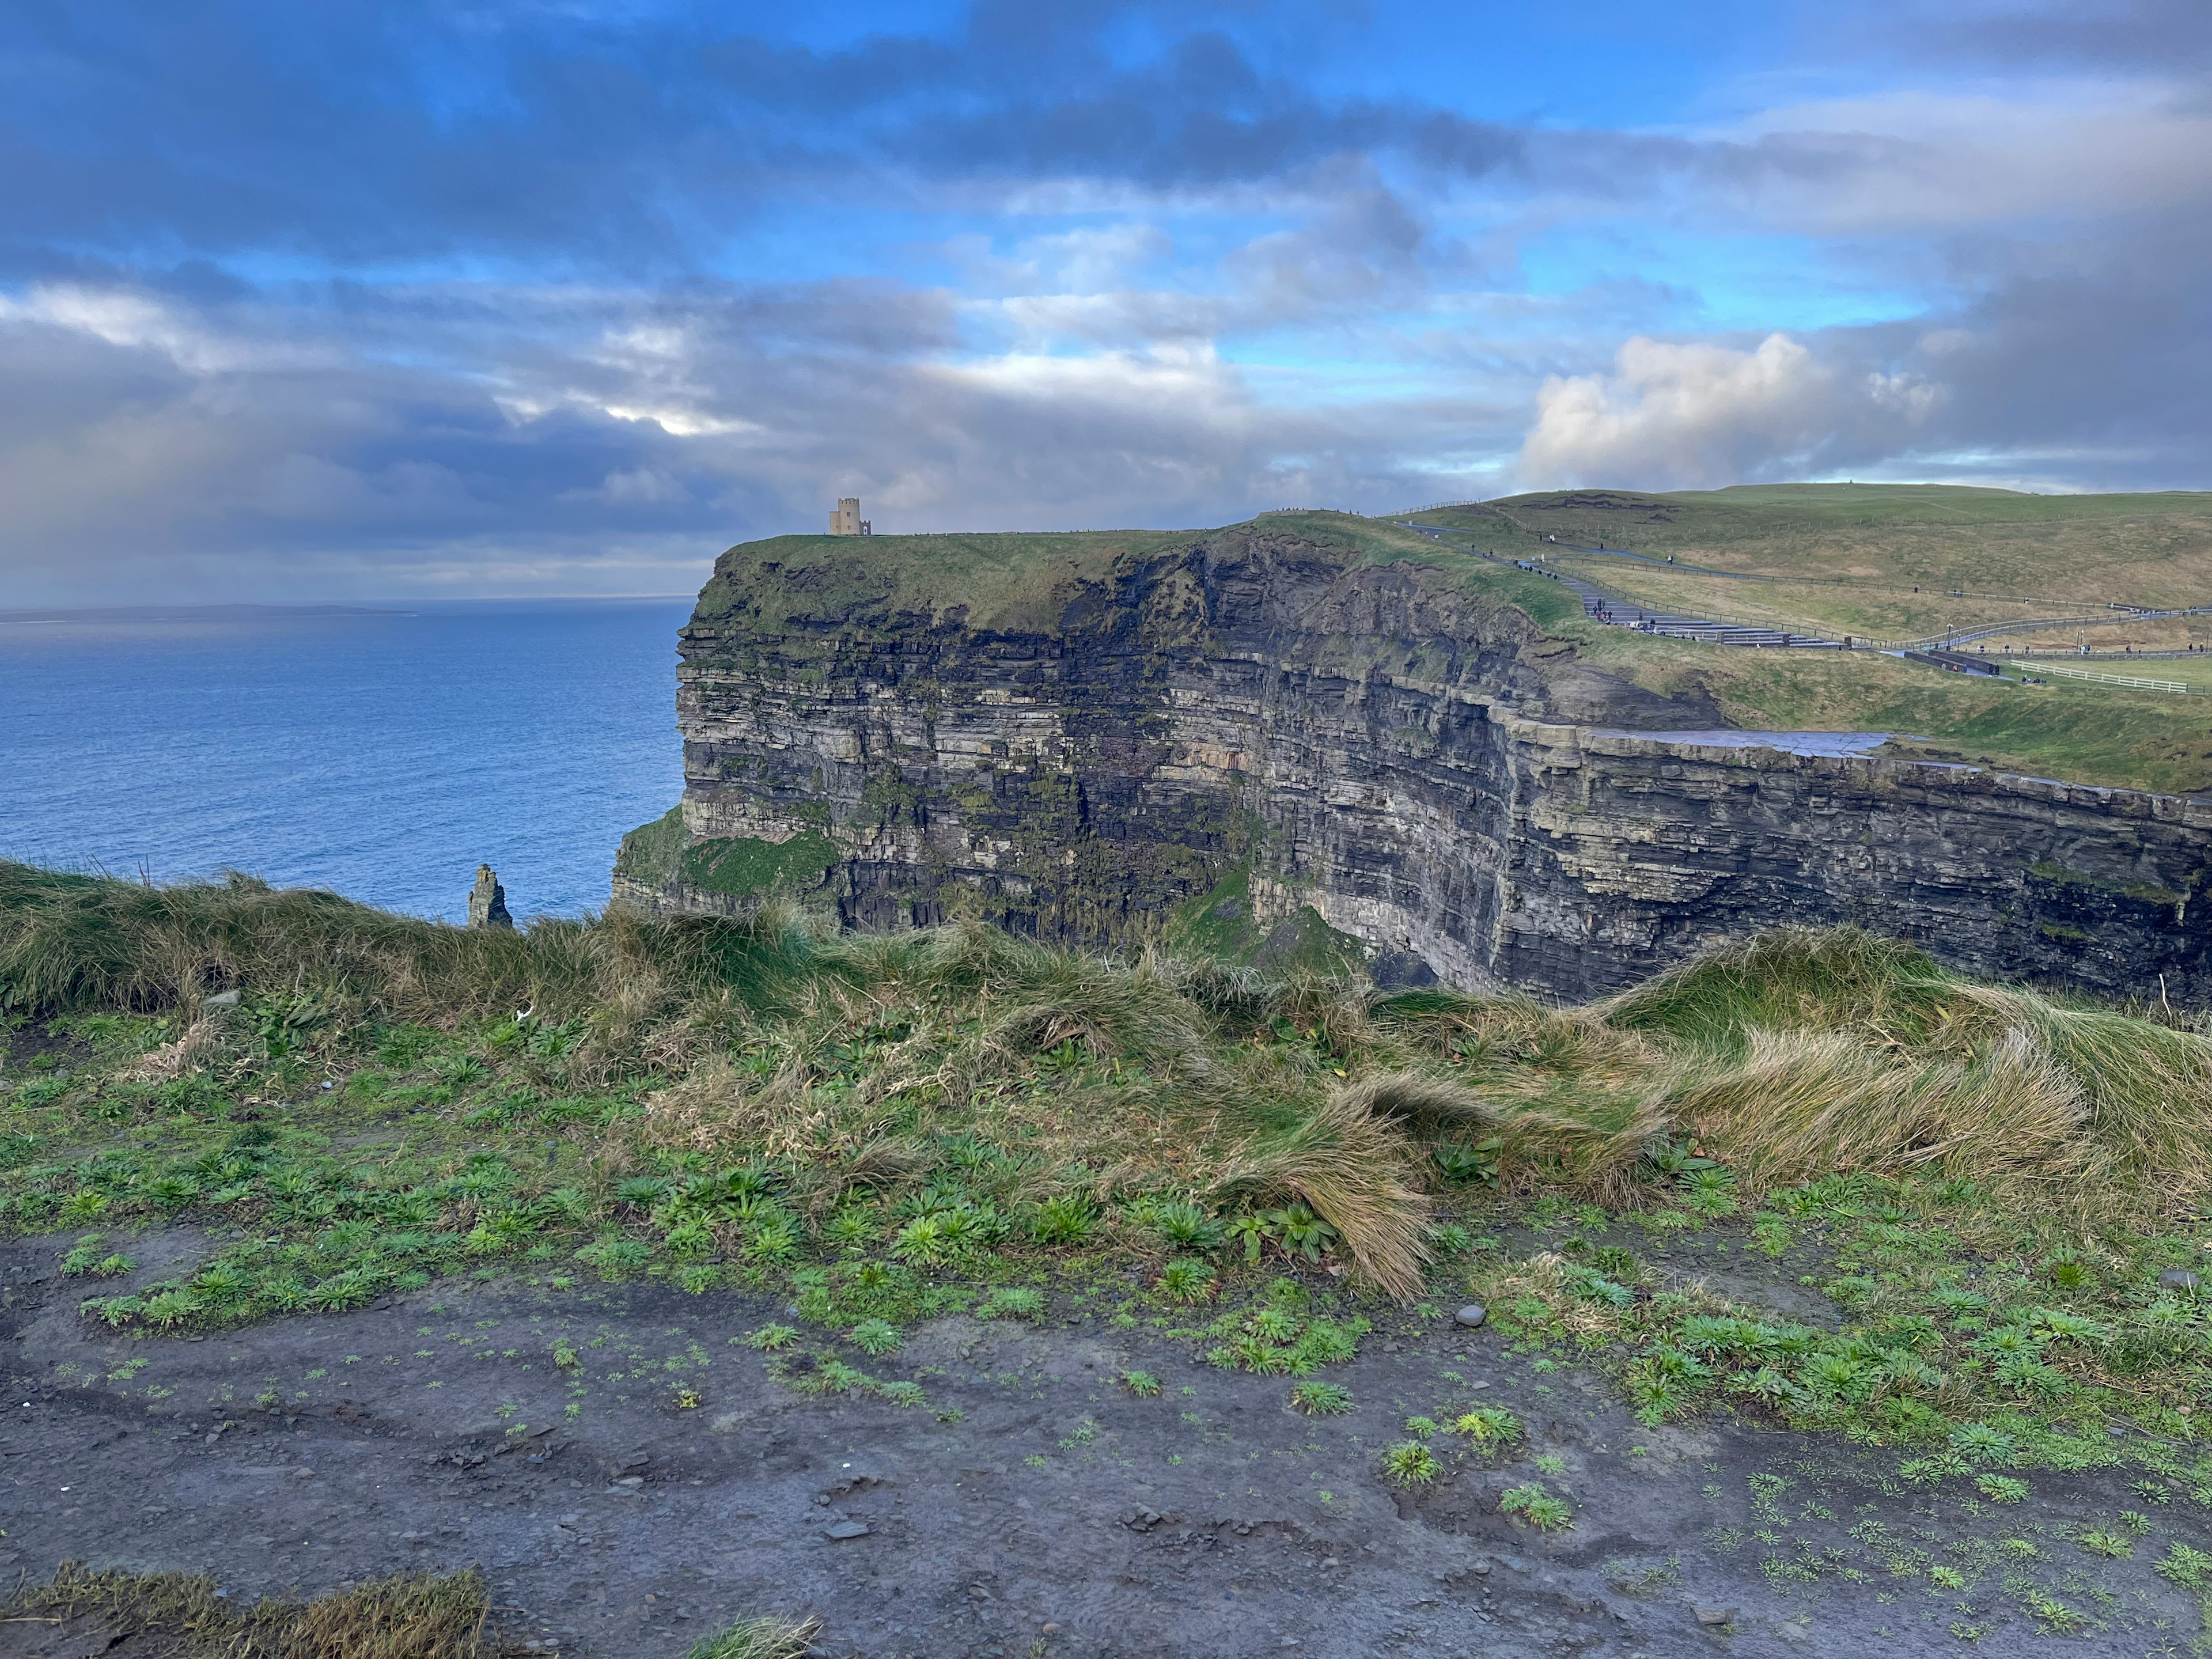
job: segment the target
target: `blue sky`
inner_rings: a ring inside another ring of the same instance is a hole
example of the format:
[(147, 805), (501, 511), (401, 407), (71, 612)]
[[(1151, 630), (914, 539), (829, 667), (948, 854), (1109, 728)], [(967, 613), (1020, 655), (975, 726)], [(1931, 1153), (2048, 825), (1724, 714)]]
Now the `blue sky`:
[(0, 18), (0, 604), (684, 591), (729, 541), (819, 526), (834, 496), (857, 492), (881, 530), (1206, 525), (1300, 501), (1369, 509), (1580, 483), (1656, 489), (1824, 476), (1964, 480), (2050, 489), (2204, 487), (2212, 419), (2212, 15), (2202, 0), (1875, 0), (1851, 8), (1791, 4), (945, 3), (805, 8), (653, 3), (14, 3)]

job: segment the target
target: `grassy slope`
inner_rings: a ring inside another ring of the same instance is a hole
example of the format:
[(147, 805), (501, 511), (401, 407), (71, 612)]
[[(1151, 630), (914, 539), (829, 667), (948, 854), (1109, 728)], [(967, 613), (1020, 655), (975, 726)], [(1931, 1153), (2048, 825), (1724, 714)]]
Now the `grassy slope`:
[[(0, 1075), (0, 1231), (80, 1235), (63, 1267), (85, 1282), (84, 1316), (147, 1334), (354, 1306), (453, 1273), (513, 1274), (555, 1296), (586, 1279), (651, 1275), (701, 1296), (738, 1285), (788, 1294), (805, 1327), (761, 1341), (819, 1347), (795, 1381), (919, 1401), (921, 1384), (873, 1382), (864, 1366), (908, 1322), (961, 1309), (1036, 1318), (1062, 1292), (1135, 1278), (1123, 1311), (1228, 1367), (1298, 1374), (1349, 1355), (1365, 1327), (1317, 1262), (1405, 1297), (1484, 1295), (1509, 1339), (1599, 1365), (1653, 1423), (1717, 1409), (1918, 1449), (1922, 1478), (2130, 1462), (2212, 1503), (2212, 1466), (2193, 1414), (2212, 1386), (2212, 1301), (2159, 1281), (2212, 1248), (2196, 1209), (2212, 1184), (2212, 1038), (2192, 1030), (1959, 981), (1911, 951), (1850, 933), (1778, 936), (1720, 954), (1588, 1010), (1431, 992), (1378, 999), (1354, 982), (1154, 961), (1122, 966), (968, 928), (887, 939), (807, 939), (767, 921), (550, 923), (495, 938), (246, 884), (155, 889), (0, 866), (0, 1001), (14, 1054)], [(1718, 1231), (1743, 1248), (1797, 1257), (1849, 1321), (1830, 1334), (1666, 1281), (1629, 1248), (1585, 1248), (1583, 1235), (1612, 1227)], [(198, 1227), (210, 1253), (168, 1281), (103, 1297), (100, 1279), (128, 1270), (137, 1229), (174, 1219)], [(1480, 1236), (1572, 1216), (1576, 1237), (1519, 1257)], [(208, 975), (238, 982), (234, 1012), (199, 1007)]]
[(1593, 490), (1540, 493), (1422, 517), (1462, 529), (1516, 556), (1544, 544), (1540, 538), (1635, 550), (1778, 580), (1781, 586), (1730, 582), (1599, 558), (1569, 559), (1575, 569), (1643, 601), (1742, 620), (1890, 636), (2115, 600), (2171, 608), (2212, 600), (2212, 495), (2184, 493), (2051, 497), (1943, 486), (1801, 484), (1661, 494)]
[[(1933, 587), (1917, 594), (1905, 588), (1874, 590), (1806, 582), (1746, 582), (1724, 577), (1674, 572), (1599, 555), (1553, 556), (1558, 568), (1639, 603), (1692, 616), (1784, 628), (1836, 638), (1845, 633), (1872, 639), (1921, 638), (1954, 627), (2089, 614), (2078, 607), (2051, 603), (2018, 604), (1953, 598)], [(2074, 640), (2071, 631), (2042, 635), (2038, 642)]]
[[(1955, 674), (1888, 657), (1863, 653), (1756, 651), (1661, 640), (1582, 623), (1571, 631), (1585, 659), (1669, 695), (1701, 685), (1715, 696), (1732, 721), (1748, 729), (1881, 731), (1927, 738), (1931, 757), (2067, 781), (2184, 793), (2212, 792), (2212, 738), (2207, 736), (2209, 703), (2196, 698), (2055, 679), (2044, 688)], [(2147, 664), (2138, 672), (2156, 676), (2160, 665)]]

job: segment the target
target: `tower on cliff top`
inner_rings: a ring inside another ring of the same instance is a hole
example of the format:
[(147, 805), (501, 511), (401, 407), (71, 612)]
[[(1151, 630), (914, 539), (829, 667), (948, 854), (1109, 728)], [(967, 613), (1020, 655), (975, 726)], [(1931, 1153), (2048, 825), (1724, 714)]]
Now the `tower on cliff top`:
[(840, 498), (836, 511), (831, 514), (830, 533), (836, 536), (865, 536), (872, 534), (872, 523), (860, 518), (860, 501), (858, 497)]

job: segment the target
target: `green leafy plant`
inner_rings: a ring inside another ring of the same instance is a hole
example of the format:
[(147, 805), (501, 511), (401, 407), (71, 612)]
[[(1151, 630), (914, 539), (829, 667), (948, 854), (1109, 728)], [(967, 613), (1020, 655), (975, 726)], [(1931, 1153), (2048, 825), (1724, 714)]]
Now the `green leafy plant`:
[(983, 1319), (1009, 1318), (1033, 1322), (1042, 1317), (1045, 1310), (1043, 1294), (1036, 1289), (1026, 1286), (1002, 1286), (993, 1291), (986, 1301), (975, 1309), (975, 1316)]
[(1067, 1246), (1082, 1243), (1090, 1237), (1098, 1221), (1097, 1211), (1086, 1200), (1069, 1194), (1048, 1198), (1038, 1206), (1031, 1223), (1031, 1233), (1038, 1243), (1048, 1245)]
[(1158, 1378), (1148, 1371), (1133, 1369), (1122, 1371), (1120, 1379), (1123, 1386), (1133, 1395), (1139, 1398), (1149, 1398), (1158, 1395), (1162, 1386)]
[(1434, 1146), (1431, 1158), (1446, 1179), (1461, 1185), (1477, 1183), (1495, 1188), (1498, 1180), (1498, 1158), (1504, 1143), (1501, 1137), (1474, 1143), (1449, 1142)]
[(2178, 1586), (2193, 1590), (2212, 1590), (2212, 1554), (2176, 1541), (2155, 1567), (2155, 1571)]
[(1185, 1305), (1210, 1300), (1217, 1290), (1217, 1282), (1207, 1263), (1195, 1257), (1172, 1258), (1163, 1268), (1157, 1286), (1169, 1300)]
[(1523, 1431), (1520, 1419), (1510, 1411), (1499, 1407), (1479, 1407), (1458, 1417), (1450, 1425), (1451, 1433), (1467, 1437), (1486, 1449), (1521, 1441)]
[(1342, 1385), (1323, 1382), (1304, 1382), (1294, 1386), (1290, 1394), (1290, 1403), (1293, 1409), (1310, 1416), (1331, 1416), (1346, 1413), (1354, 1408), (1355, 1401), (1352, 1390)]
[(1196, 1206), (1183, 1202), (1158, 1206), (1152, 1212), (1151, 1224), (1168, 1244), (1177, 1249), (1209, 1250), (1218, 1246), (1223, 1237), (1223, 1226)]
[(1540, 1531), (1560, 1530), (1572, 1525), (1571, 1510), (1565, 1501), (1550, 1493), (1540, 1482), (1531, 1482), (1515, 1486), (1502, 1493), (1499, 1501), (1500, 1513), (1521, 1517)]
[(1442, 1474), (1442, 1465), (1428, 1447), (1415, 1439), (1395, 1443), (1384, 1450), (1382, 1460), (1384, 1476), (1394, 1484), (1407, 1487), (1430, 1485)]
[(1299, 1254), (1310, 1261), (1318, 1261), (1340, 1242), (1337, 1229), (1319, 1217), (1304, 1202), (1295, 1202), (1267, 1212), (1263, 1219), (1285, 1254)]
[(860, 1322), (848, 1333), (848, 1339), (871, 1356), (878, 1356), (896, 1351), (903, 1344), (903, 1335), (898, 1328), (880, 1318), (872, 1318)]

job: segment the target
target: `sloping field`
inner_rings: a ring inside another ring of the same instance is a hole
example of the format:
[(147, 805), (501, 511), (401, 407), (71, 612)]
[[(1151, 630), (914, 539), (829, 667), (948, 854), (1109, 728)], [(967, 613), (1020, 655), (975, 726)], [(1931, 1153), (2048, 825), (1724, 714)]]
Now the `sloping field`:
[[(1420, 515), (1418, 520), (1449, 526), (1511, 557), (1543, 552), (1577, 574), (1644, 603), (1692, 613), (1818, 632), (1903, 638), (1954, 626), (2096, 611), (2113, 603), (2172, 609), (2212, 602), (2212, 494), (2049, 496), (1941, 485), (1791, 484), (1660, 494), (1606, 490), (1550, 492)], [(1577, 547), (1626, 550), (1726, 574), (1722, 576), (1571, 551)]]
[[(1472, 529), (1492, 514), (1531, 533), (1579, 544), (1626, 548), (1741, 574), (1952, 589), (2008, 597), (2175, 606), (2203, 602), (2212, 591), (2212, 494), (2180, 492), (2100, 495), (2045, 495), (1938, 485), (1787, 484), (1650, 495), (1596, 489), (1506, 497), (1462, 520)], [(1443, 523), (1457, 514), (1422, 515)]]
[[(1750, 730), (1881, 731), (1929, 741), (1907, 746), (1934, 758), (2043, 777), (2177, 793), (2212, 792), (2212, 700), (2049, 678), (2046, 686), (1957, 674), (1872, 653), (1751, 650), (1669, 641), (1588, 623), (1569, 629), (1583, 659), (1669, 696), (1707, 692), (1735, 724)], [(2205, 671), (2185, 659), (2154, 659), (2137, 666), (2101, 661), (2087, 665), (2100, 671), (2180, 679)]]

